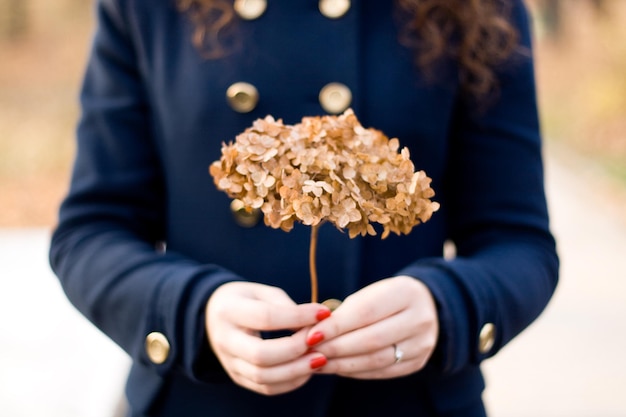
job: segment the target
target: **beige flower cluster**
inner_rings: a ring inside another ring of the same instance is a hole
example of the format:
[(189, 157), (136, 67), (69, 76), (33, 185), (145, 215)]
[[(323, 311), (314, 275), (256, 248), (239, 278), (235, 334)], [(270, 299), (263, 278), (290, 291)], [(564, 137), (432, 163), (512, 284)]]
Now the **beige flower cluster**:
[(382, 225), (382, 239), (391, 233), (408, 234), (414, 226), (429, 219), (440, 206), (429, 199), (435, 195), (430, 185), (431, 180), (421, 171), (415, 172), (407, 148), (399, 149), (399, 139), (389, 139), (379, 130), (363, 128), (350, 108), (344, 114), (337, 116), (306, 117), (297, 125), (286, 125), (270, 116), (255, 121), (252, 126), (237, 136), (234, 143), (223, 144), (221, 159), (213, 163), (209, 170), (217, 187), (233, 198), (240, 199), (248, 210), (259, 209), (263, 212), (266, 225), (290, 232), (296, 220), (313, 227), (327, 220), (340, 229), (348, 228), (350, 238), (360, 235), (376, 235), (372, 222)]

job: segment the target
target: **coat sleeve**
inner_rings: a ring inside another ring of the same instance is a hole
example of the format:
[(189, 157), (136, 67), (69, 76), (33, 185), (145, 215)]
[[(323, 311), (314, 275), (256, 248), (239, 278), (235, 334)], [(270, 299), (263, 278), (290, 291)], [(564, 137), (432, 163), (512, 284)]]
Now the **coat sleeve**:
[[(175, 370), (197, 379), (205, 367), (198, 363), (200, 350), (208, 350), (204, 325), (204, 310), (207, 299), (218, 285), (242, 278), (215, 265), (201, 265), (181, 256), (156, 250), (158, 242), (165, 239), (165, 193), (160, 162), (151, 134), (150, 109), (137, 67), (132, 38), (129, 34), (122, 2), (104, 0), (99, 2), (97, 10), (98, 26), (81, 94), (82, 117), (77, 131), (78, 145), (70, 190), (60, 209), (59, 223), (51, 239), (50, 262), (71, 302), (91, 321), (126, 351), (135, 362), (154, 368), (160, 375)], [(157, 365), (150, 361), (145, 348), (145, 337), (152, 332), (160, 332), (169, 340), (170, 350), (165, 362)]]
[[(498, 100), (486, 109), (474, 109), (466, 102), (458, 106), (448, 161), (442, 215), (448, 216), (449, 238), (456, 244), (457, 252), (455, 259), (424, 259), (405, 268), (401, 273), (419, 278), (429, 286), (438, 304), (441, 328), (438, 355), (446, 372), (455, 372), (470, 364), (476, 364), (495, 353), (533, 321), (546, 306), (556, 287), (558, 276), (558, 259), (553, 238), (550, 232), (544, 191), (541, 142), (537, 111), (528, 17), (519, 0), (512, 16), (520, 34), (522, 49), (501, 69)], [(495, 325), (495, 344), (490, 350), (480, 349), (480, 332), (487, 323)]]

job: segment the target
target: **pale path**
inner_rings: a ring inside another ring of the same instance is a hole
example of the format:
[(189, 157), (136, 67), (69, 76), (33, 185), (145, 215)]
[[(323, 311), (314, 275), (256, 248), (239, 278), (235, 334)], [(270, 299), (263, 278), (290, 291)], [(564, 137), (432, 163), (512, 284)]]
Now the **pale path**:
[[(547, 189), (554, 233), (557, 237), (561, 262), (561, 278), (555, 296), (543, 315), (528, 329), (495, 357), (485, 363), (488, 387), (486, 394), (492, 417), (626, 417), (626, 224), (626, 201), (623, 188), (618, 196), (594, 173), (584, 169), (584, 163), (566, 157), (567, 164), (550, 157), (547, 162)], [(550, 148), (550, 153), (560, 152)]]
[(67, 301), (56, 278), (49, 269), (47, 258), (48, 242), (48, 230), (21, 230), (0, 230), (0, 417), (111, 417), (123, 392), (123, 386), (128, 360), (126, 354), (80, 315)]
[[(626, 213), (625, 200), (611, 199), (611, 209), (606, 203), (606, 191), (599, 191), (593, 176), (576, 174), (569, 168), (548, 158), (548, 192), (554, 231), (557, 236), (562, 263), (561, 282), (555, 297), (542, 317), (494, 358), (485, 363), (488, 388), (485, 395), (492, 417), (626, 417), (626, 260), (626, 228), (616, 214)], [(126, 355), (83, 318), (69, 305), (47, 264), (48, 231), (43, 230), (0, 230), (0, 415), (11, 417), (112, 417), (123, 389), (124, 376), (129, 362)]]

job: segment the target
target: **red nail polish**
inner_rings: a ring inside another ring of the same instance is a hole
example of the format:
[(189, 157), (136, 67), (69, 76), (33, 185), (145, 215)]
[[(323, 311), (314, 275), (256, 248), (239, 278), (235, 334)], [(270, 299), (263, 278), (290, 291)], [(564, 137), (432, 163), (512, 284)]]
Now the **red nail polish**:
[(317, 357), (310, 360), (310, 368), (313, 369), (318, 369), (326, 365), (327, 361), (326, 357), (322, 356), (318, 357)]
[(321, 321), (331, 316), (331, 311), (327, 309), (321, 309), (317, 312), (316, 317), (317, 321)]
[(306, 344), (311, 347), (319, 343), (323, 340), (324, 340), (324, 337), (323, 333), (319, 332), (314, 332), (316, 333), (311, 334), (306, 341)]

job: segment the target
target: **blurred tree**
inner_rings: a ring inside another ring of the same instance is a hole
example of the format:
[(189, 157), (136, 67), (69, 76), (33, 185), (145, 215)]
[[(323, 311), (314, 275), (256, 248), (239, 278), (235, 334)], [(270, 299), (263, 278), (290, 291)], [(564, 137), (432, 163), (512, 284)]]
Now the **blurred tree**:
[(568, 13), (568, 8), (573, 6), (577, 7), (590, 5), (594, 12), (600, 17), (605, 17), (609, 15), (610, 6), (608, 0), (570, 0), (569, 3), (562, 0), (534, 0), (533, 3), (535, 5), (545, 32), (547, 36), (557, 39), (563, 35), (565, 15)]
[(545, 31), (550, 37), (558, 38), (561, 32), (562, 26), (562, 7), (561, 0), (540, 0), (538, 3), (544, 25)]
[(2, 0), (0, 3), (0, 36), (9, 39), (16, 39), (25, 35), (28, 29), (28, 0)]
[(597, 14), (604, 16), (608, 14), (608, 10), (607, 1), (605, 0), (591, 0), (593, 7)]

